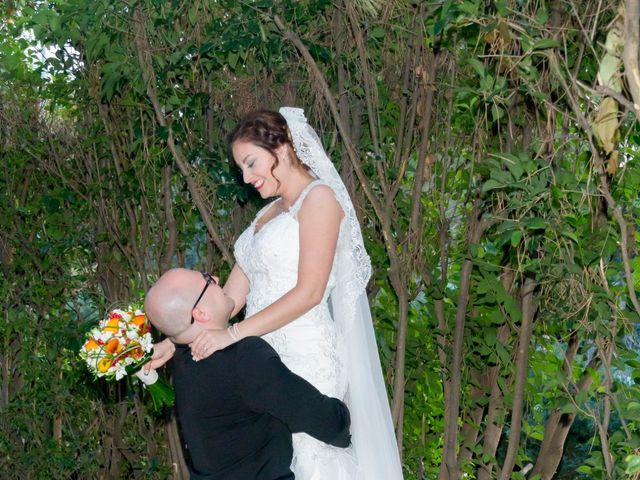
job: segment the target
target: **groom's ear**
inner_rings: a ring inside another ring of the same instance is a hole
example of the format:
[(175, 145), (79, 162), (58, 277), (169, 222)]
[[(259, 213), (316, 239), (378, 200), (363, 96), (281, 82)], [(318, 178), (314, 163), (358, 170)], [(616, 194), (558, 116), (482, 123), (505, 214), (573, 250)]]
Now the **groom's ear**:
[(195, 322), (200, 323), (206, 322), (208, 321), (208, 317), (206, 313), (203, 310), (198, 307), (197, 307), (192, 310), (192, 314), (195, 321)]

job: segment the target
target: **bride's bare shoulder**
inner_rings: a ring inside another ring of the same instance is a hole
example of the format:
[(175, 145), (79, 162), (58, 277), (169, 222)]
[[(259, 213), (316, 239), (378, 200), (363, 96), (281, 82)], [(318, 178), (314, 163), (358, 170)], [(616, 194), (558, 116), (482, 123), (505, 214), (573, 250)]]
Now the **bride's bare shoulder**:
[(337, 199), (334, 191), (330, 186), (323, 184), (318, 184), (311, 189), (302, 203), (299, 214), (304, 217), (305, 216), (314, 217), (320, 213), (327, 214), (341, 218), (345, 215)]

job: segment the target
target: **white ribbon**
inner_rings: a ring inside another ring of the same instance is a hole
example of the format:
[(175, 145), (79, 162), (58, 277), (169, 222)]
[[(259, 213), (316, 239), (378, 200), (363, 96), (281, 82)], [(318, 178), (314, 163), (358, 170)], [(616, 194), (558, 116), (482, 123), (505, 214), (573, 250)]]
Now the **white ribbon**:
[(144, 373), (144, 367), (133, 374), (137, 377), (147, 386), (156, 383), (159, 377), (157, 371), (154, 369), (150, 369), (148, 373)]

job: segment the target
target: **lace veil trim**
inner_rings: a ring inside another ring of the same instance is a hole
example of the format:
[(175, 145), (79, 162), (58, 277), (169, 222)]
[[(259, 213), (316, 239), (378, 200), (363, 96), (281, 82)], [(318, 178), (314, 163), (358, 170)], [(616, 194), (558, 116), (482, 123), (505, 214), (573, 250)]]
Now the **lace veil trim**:
[(307, 121), (303, 109), (291, 107), (283, 107), (279, 110), (287, 122), (298, 158), (307, 165), (318, 179), (332, 188), (345, 214), (343, 222), (345, 231), (341, 233), (337, 253), (339, 257), (337, 264), (338, 269), (337, 276), (346, 282), (342, 285), (346, 290), (347, 296), (346, 300), (354, 306), (359, 294), (364, 290), (372, 272), (370, 259), (366, 251), (356, 213), (347, 190), (335, 167), (327, 155), (317, 134)]
[(365, 249), (360, 228), (351, 199), (338, 173), (325, 152), (318, 135), (307, 122), (302, 109), (289, 107), (279, 109), (287, 122), (298, 157), (304, 164), (308, 165), (317, 178), (332, 188), (345, 214), (341, 227), (334, 262), (335, 286), (330, 295), (332, 314), (338, 328), (342, 331), (343, 344), (340, 356), (345, 360), (348, 388), (345, 400), (351, 412), (352, 420), (351, 428), (352, 442), (358, 461), (359, 471), (355, 480), (402, 480), (402, 471), (383, 377), (365, 287), (371, 275), (371, 262)]

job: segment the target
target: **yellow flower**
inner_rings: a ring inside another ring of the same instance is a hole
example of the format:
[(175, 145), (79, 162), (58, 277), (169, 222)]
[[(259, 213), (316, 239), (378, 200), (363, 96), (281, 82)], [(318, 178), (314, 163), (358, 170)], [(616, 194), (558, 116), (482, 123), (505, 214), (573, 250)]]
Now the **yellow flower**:
[(105, 358), (100, 359), (98, 363), (98, 369), (99, 371), (104, 373), (105, 372), (110, 368), (112, 364), (112, 360), (108, 357), (103, 357)]
[(103, 330), (106, 331), (117, 332), (119, 328), (119, 319), (117, 318), (111, 318), (106, 325)]
[(84, 347), (86, 351), (90, 351), (95, 349), (99, 347), (98, 343), (94, 340), (93, 339), (89, 339), (85, 344)]

